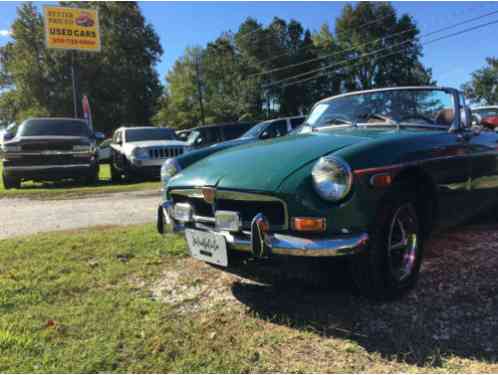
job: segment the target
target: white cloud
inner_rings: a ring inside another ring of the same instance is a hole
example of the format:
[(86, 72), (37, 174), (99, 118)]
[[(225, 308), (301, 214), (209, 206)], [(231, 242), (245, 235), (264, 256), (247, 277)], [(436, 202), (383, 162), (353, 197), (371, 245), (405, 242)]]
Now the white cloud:
[(7, 37), (11, 35), (11, 31), (9, 30), (1, 29), (0, 32), (0, 36), (3, 37)]

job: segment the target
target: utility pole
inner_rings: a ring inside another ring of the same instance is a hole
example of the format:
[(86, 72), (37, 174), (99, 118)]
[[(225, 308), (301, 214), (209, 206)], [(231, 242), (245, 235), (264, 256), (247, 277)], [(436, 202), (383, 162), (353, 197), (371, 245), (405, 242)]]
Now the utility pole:
[(72, 87), (73, 98), (74, 116), (76, 118), (78, 118), (78, 104), (77, 83), (77, 79), (75, 69), (75, 57), (76, 51), (72, 50), (71, 52), (70, 50), (71, 56), (71, 67)]
[(198, 96), (201, 115), (202, 124), (204, 125), (206, 124), (205, 119), (204, 108), (203, 103), (202, 84), (201, 80), (200, 61), (200, 53), (197, 53), (195, 57), (196, 80), (197, 82)]

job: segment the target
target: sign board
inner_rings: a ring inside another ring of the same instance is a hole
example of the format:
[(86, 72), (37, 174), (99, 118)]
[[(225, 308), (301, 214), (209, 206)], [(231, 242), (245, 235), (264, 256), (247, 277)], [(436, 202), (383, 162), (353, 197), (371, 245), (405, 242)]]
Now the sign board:
[(88, 9), (50, 6), (44, 6), (44, 16), (45, 40), (47, 48), (70, 50), (95, 51), (100, 51), (101, 47), (98, 12), (94, 9)]

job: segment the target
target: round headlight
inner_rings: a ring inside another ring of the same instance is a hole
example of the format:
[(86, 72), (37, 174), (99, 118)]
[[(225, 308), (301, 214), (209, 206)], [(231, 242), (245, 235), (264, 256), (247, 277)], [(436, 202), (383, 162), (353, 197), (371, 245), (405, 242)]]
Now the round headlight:
[(176, 160), (175, 158), (168, 158), (164, 163), (161, 168), (161, 179), (164, 184), (165, 184), (175, 175), (181, 170), (181, 168), (179, 164)]
[(137, 147), (133, 151), (133, 156), (138, 159), (147, 159), (149, 156), (148, 152), (146, 149)]
[(326, 156), (319, 159), (312, 169), (312, 178), (315, 189), (321, 198), (332, 201), (338, 201), (344, 198), (351, 191), (353, 177), (349, 165), (341, 159), (333, 156)]

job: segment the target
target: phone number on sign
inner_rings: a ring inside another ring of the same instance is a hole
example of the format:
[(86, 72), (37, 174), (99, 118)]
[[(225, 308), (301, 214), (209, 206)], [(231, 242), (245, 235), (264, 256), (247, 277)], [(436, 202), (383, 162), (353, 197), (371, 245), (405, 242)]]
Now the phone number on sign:
[(64, 44), (81, 45), (96, 45), (96, 41), (90, 40), (81, 40), (65, 38), (53, 38), (52, 37), (51, 42), (60, 44), (60, 43)]

